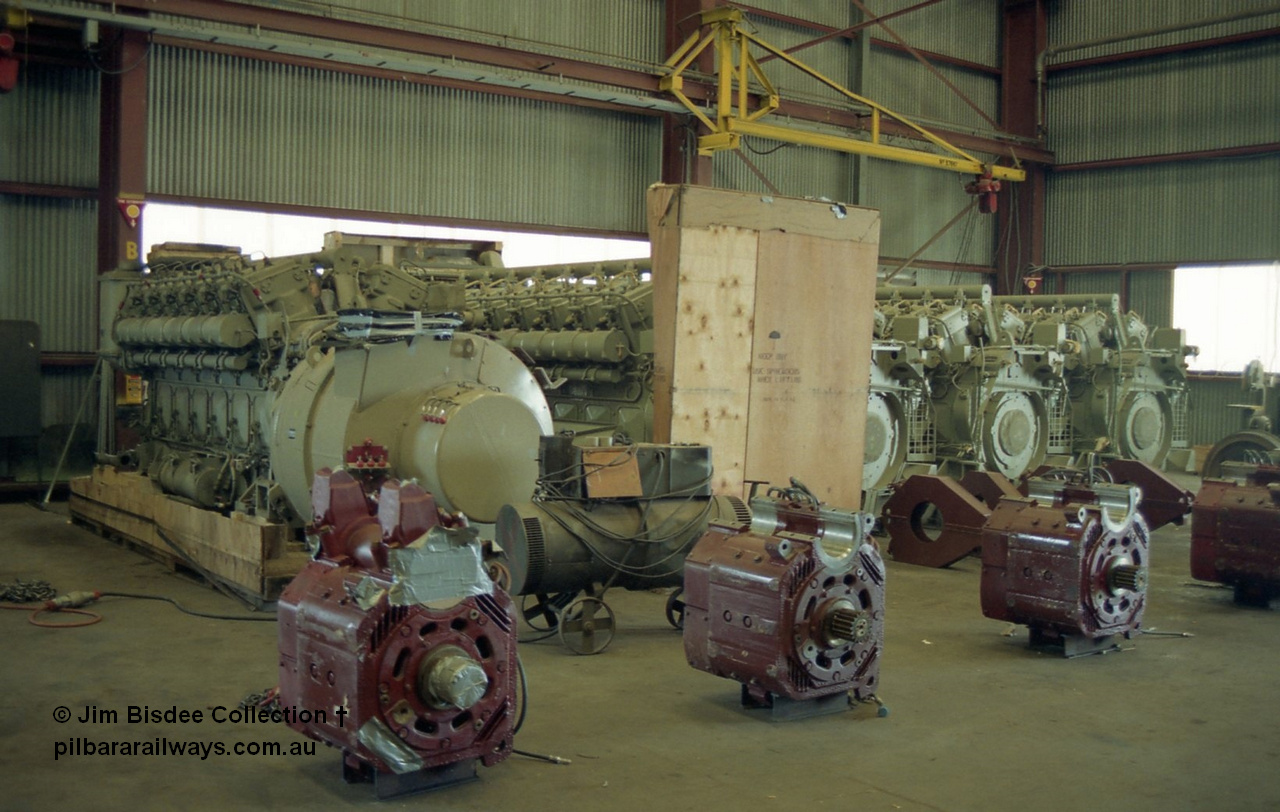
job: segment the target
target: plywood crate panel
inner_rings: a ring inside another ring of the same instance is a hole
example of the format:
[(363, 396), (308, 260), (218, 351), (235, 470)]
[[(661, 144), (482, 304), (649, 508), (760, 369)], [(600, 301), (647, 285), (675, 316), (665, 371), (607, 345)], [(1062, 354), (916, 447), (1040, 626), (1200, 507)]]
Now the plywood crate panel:
[(880, 222), (877, 210), (830, 203), (687, 186), (657, 185), (649, 190), (649, 229), (652, 246), (655, 313), (655, 437), (658, 441), (707, 443), (713, 447), (716, 493), (743, 494), (747, 479), (785, 484), (792, 475), (803, 481), (825, 501), (842, 508), (859, 506)]

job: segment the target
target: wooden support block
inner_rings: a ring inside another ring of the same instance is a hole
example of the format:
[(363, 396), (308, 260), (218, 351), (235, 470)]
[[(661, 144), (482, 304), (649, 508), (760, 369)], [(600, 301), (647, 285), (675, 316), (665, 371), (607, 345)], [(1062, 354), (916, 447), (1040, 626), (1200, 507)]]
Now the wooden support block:
[(228, 516), (186, 504), (164, 494), (153, 481), (142, 475), (104, 466), (96, 468), (91, 476), (72, 480), (70, 510), (73, 519), (98, 528), (101, 535), (116, 535), (178, 565), (191, 568), (184, 554), (213, 576), (237, 590), (264, 600), (272, 600), (311, 557), (287, 526), (234, 512)]
[(745, 480), (764, 480), (783, 485), (794, 475), (825, 501), (839, 507), (858, 507), (860, 500), (880, 218), (876, 210), (830, 203), (660, 183), (649, 190), (649, 228), (653, 254), (655, 372), (654, 435), (657, 442), (694, 442), (712, 445), (716, 493), (743, 495)]

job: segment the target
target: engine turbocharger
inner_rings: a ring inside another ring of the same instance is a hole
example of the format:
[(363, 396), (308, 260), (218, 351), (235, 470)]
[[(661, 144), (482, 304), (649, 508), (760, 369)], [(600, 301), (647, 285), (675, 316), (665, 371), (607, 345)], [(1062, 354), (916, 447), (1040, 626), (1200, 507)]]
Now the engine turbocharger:
[(1051, 647), (1071, 657), (1115, 649), (1119, 637), (1129, 638), (1140, 629), (1145, 605), (1148, 574), (1149, 530), (1136, 506), (1140, 495), (1137, 487), (1093, 485), (1095, 504), (1049, 498), (1042, 494), (1040, 499), (1005, 496), (995, 506), (983, 529), (981, 595), (984, 616), (1029, 626), (1032, 647)]
[(285, 589), (279, 604), (280, 693), (282, 704), (314, 710), (310, 721), (290, 720), (291, 728), (343, 750), (343, 775), (349, 782), (373, 780), (378, 797), (390, 797), (468, 780), (475, 776), (477, 761), (489, 767), (510, 755), (515, 723), (517, 674), (515, 620), (511, 601), (487, 576), (475, 530), (438, 510), (434, 497), (415, 483), (383, 482), (376, 503), (350, 473), (323, 469), (316, 474), (312, 489), (313, 537), (318, 539), (318, 554)]
[(774, 719), (797, 718), (848, 709), (850, 698), (873, 701), (883, 643), (885, 564), (869, 536), (874, 516), (821, 507), (811, 493), (794, 481), (791, 490), (771, 489), (769, 498), (752, 498), (750, 524), (713, 524), (695, 545), (685, 562), (683, 639), (687, 660), (694, 667), (741, 683), (744, 707), (769, 708)]

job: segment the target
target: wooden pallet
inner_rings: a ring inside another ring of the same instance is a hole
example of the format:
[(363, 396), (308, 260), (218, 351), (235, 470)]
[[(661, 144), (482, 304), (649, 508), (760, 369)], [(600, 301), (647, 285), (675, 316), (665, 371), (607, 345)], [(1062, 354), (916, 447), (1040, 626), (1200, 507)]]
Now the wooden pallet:
[[(73, 521), (166, 564), (172, 569), (202, 570), (231, 588), (257, 601), (274, 600), (311, 557), (287, 525), (272, 523), (236, 511), (228, 516), (189, 505), (165, 495), (153, 481), (139, 473), (121, 472), (108, 466), (98, 466), (90, 476), (72, 480), (69, 507)], [(189, 564), (187, 557), (199, 565), (199, 569)]]

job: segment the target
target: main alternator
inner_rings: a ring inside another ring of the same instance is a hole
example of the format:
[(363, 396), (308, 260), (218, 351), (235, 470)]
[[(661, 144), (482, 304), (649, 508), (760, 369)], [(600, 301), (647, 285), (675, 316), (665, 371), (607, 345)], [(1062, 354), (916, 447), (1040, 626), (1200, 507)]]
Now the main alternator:
[(820, 507), (808, 493), (790, 490), (775, 497), (751, 500), (752, 520), (749, 524), (713, 524), (697, 543), (684, 563), (684, 642), (687, 660), (693, 667), (742, 683), (743, 706), (771, 708), (773, 718), (792, 718), (847, 709), (850, 699), (871, 699), (877, 686), (883, 638), (885, 564), (869, 536), (874, 516)]
[(474, 778), (477, 761), (489, 767), (511, 754), (517, 683), (515, 620), (511, 600), (487, 578), (475, 531), (440, 514), (433, 496), (414, 483), (385, 482), (375, 505), (351, 474), (321, 469), (312, 485), (313, 531), (320, 538), (317, 558), (306, 566), (283, 593), (279, 605), (280, 691), (282, 704), (327, 712), (309, 722), (291, 721), (292, 728), (343, 750), (343, 775), (348, 781), (373, 780), (379, 797), (389, 797)]

